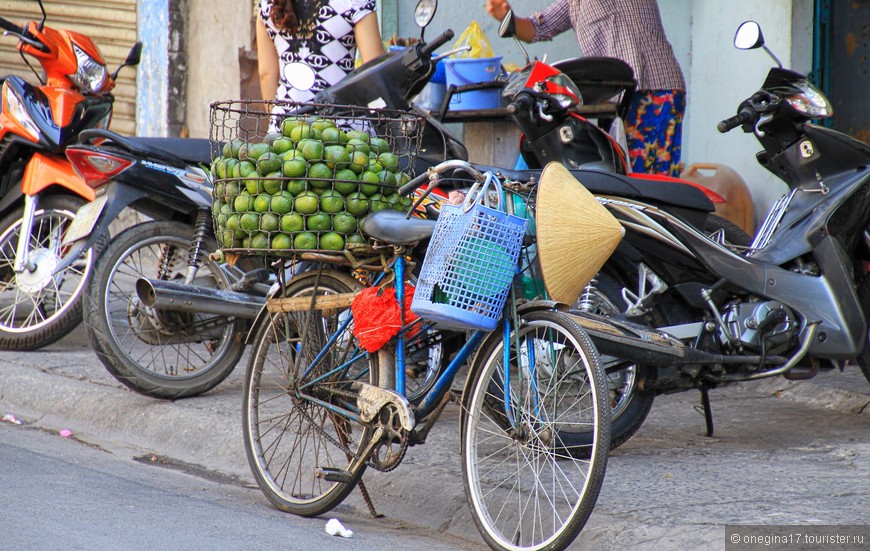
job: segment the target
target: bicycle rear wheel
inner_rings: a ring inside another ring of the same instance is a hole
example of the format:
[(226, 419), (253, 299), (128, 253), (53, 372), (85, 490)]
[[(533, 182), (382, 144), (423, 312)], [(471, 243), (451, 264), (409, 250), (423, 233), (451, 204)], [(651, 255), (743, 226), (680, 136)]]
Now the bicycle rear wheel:
[[(316, 516), (330, 510), (344, 500), (362, 476), (367, 458), (360, 454), (371, 439), (371, 430), (334, 412), (330, 408), (355, 408), (354, 391), (350, 388), (354, 381), (377, 384), (377, 367), (369, 363), (367, 354), (361, 351), (352, 336), (350, 326), (327, 348), (327, 340), (349, 316), (349, 307), (288, 313), (274, 313), (259, 322), (245, 379), (243, 402), (243, 423), (246, 455), (253, 474), (261, 490), (277, 509), (303, 516)], [(283, 295), (288, 297), (348, 293), (354, 291), (353, 281), (341, 274), (307, 273), (290, 281)], [(327, 350), (319, 366), (306, 373), (313, 360), (323, 350)], [(339, 474), (331, 480), (320, 477), (317, 473), (331, 470)], [(320, 377), (324, 378), (308, 387), (304, 386)]]
[[(592, 511), (604, 478), (610, 436), (609, 409), (604, 376), (596, 349), (585, 332), (569, 318), (556, 312), (541, 311), (524, 314), (522, 326), (510, 336), (510, 392), (511, 412), (517, 422), (517, 429), (512, 429), (505, 411), (503, 341), (494, 338), (484, 345), (469, 373), (469, 382), (464, 394), (461, 426), (463, 475), (467, 498), (477, 527), (488, 544), (495, 549), (526, 550), (564, 549), (576, 538)], [(593, 436), (579, 451), (564, 437), (581, 429)]]

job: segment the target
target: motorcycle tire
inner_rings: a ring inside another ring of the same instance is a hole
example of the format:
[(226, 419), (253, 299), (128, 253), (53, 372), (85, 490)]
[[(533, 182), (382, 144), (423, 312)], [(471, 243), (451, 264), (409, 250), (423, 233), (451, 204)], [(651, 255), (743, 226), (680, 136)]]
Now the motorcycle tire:
[[(858, 289), (858, 294), (859, 302), (866, 317), (870, 315), (870, 273), (867, 273), (859, 284)], [(857, 362), (861, 370), (868, 382), (870, 382), (870, 333), (865, 339), (865, 346), (857, 358)]]
[[(175, 399), (199, 395), (215, 387), (231, 373), (244, 351), (243, 336), (247, 327), (247, 321), (218, 316), (161, 310), (142, 305), (134, 288), (139, 277), (182, 281), (188, 267), (189, 250), (193, 245), (194, 227), (179, 222), (153, 221), (136, 225), (119, 234), (105, 250), (95, 267), (94, 275), (85, 292), (85, 321), (90, 342), (101, 362), (118, 381), (139, 393), (162, 399)], [(208, 256), (218, 248), (214, 239), (206, 239), (204, 261), (201, 265), (194, 284), (226, 289), (230, 284), (220, 265)]]
[(99, 241), (77, 261), (57, 275), (52, 273), (61, 256), (61, 239), (76, 213), (85, 200), (73, 195), (51, 195), (40, 198), (35, 212), (31, 237), (31, 258), (37, 269), (16, 274), (13, 267), (17, 254), (17, 246), (24, 210), (23, 206), (11, 212), (0, 223), (0, 350), (35, 350), (56, 342), (74, 330), (82, 320), (82, 295), (100, 252), (105, 246), (105, 239)]

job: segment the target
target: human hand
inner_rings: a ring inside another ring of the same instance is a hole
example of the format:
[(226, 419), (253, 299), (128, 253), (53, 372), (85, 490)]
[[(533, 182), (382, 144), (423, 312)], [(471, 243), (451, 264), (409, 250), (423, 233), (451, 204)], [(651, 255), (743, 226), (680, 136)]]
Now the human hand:
[(511, 8), (507, 0), (486, 0), (485, 8), (488, 13), (497, 20), (501, 21)]

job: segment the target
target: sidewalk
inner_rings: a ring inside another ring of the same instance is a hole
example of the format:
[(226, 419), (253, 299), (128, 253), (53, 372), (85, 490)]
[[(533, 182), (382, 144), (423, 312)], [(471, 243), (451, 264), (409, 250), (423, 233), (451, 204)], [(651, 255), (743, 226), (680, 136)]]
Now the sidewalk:
[[(646, 492), (663, 500), (662, 491), (646, 473), (660, 459), (666, 466), (679, 459), (683, 469), (711, 469), (707, 459), (699, 456), (697, 465), (684, 458), (686, 449), (704, 449), (726, 464), (718, 472), (745, 472), (748, 453), (761, 458), (778, 439), (787, 451), (800, 450), (807, 439), (827, 442), (828, 430), (813, 435), (811, 426), (842, 427), (825, 446), (835, 447), (846, 433), (857, 435), (848, 440), (861, 470), (857, 489), (854, 481), (843, 480), (856, 491), (855, 504), (870, 496), (870, 472), (870, 386), (856, 367), (844, 373), (823, 373), (815, 379), (798, 382), (776, 379), (711, 391), (717, 434), (712, 440), (699, 436), (704, 427), (703, 418), (694, 411), (697, 393), (658, 397), (649, 420), (635, 438), (611, 455), (604, 490), (589, 525), (579, 539), (578, 548), (640, 548), (654, 540), (656, 549), (702, 549), (722, 532), (725, 524), (752, 517), (752, 507), (742, 509), (745, 515), (739, 518), (717, 518), (712, 512), (705, 523), (676, 518), (658, 523), (637, 520), (638, 504), (630, 504)], [(73, 437), (111, 452), (135, 457), (155, 455), (159, 462), (254, 487), (245, 456), (241, 432), (241, 390), (248, 355), (225, 382), (203, 396), (172, 402), (155, 400), (129, 391), (107, 373), (88, 346), (82, 329), (45, 350), (24, 353), (0, 351), (0, 416), (10, 413), (29, 424), (54, 431), (68, 428)], [(450, 405), (424, 445), (411, 448), (400, 468), (388, 474), (369, 470), (364, 479), (378, 511), (392, 518), (443, 530), (478, 544), (482, 542), (468, 513), (462, 485), (458, 449), (458, 409)], [(368, 514), (358, 491), (338, 510), (339, 514)], [(724, 499), (713, 474), (708, 481), (713, 499)], [(850, 515), (841, 509), (829, 524), (849, 523)], [(677, 515), (685, 503), (677, 502), (658, 515)], [(672, 488), (675, 499), (689, 488)], [(802, 453), (794, 453), (800, 469)], [(751, 414), (745, 423), (734, 420)], [(807, 435), (797, 434), (805, 424)], [(864, 519), (865, 506), (858, 513)]]

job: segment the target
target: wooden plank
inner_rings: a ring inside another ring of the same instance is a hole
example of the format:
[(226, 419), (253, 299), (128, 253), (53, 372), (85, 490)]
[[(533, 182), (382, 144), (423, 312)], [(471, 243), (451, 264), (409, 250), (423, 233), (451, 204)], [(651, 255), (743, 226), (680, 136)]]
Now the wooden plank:
[(351, 305), (358, 292), (348, 293), (317, 295), (312, 309), (312, 296), (289, 297), (268, 299), (266, 303), (268, 311), (272, 313), (306, 311), (313, 310), (323, 310), (339, 308), (346, 308)]

